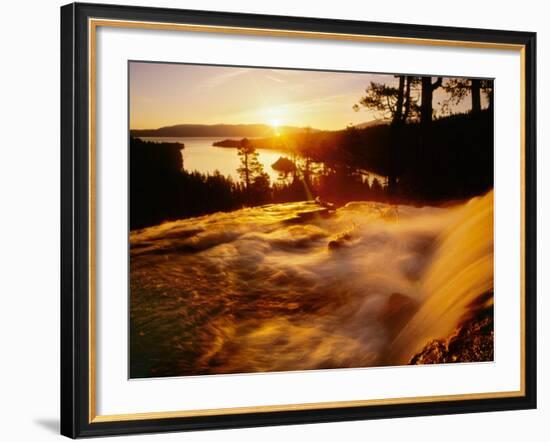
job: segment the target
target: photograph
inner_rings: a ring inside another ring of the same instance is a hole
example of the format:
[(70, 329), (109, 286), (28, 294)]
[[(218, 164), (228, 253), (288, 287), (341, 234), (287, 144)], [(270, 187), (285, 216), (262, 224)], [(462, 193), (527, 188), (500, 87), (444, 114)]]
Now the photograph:
[(492, 362), (494, 358), (493, 206), (494, 144), (493, 79), (440, 76), (436, 73), (380, 73), (173, 63), (131, 59), (128, 63), (129, 285), (129, 379), (144, 378), (403, 366), (407, 365)]
[[(52, 124), (52, 111), (33, 122), (60, 131), (60, 161), (38, 142), (36, 161), (23, 162), (37, 171), (59, 170), (59, 259), (31, 268), (39, 283), (59, 270), (60, 304), (43, 302), (61, 311), (46, 315), (59, 319), (58, 351), (43, 351), (57, 357), (59, 433), (71, 438), (165, 433), (227, 430), (237, 438), (275, 438), (330, 440), (349, 433), (409, 439), (417, 434), (430, 440), (461, 426), (489, 438), (524, 437), (524, 428), (541, 428), (536, 416), (541, 341), (537, 287), (540, 213), (537, 164), (537, 25), (521, 8), (505, 14), (471, 14), (472, 8), (457, 8), (452, 17), (440, 8), (422, 9), (399, 0), (388, 17), (388, 5), (327, 9), (275, 4), (279, 11), (248, 5), (230, 12), (194, 5), (124, 5), (73, 3), (60, 7), (59, 58), (27, 49), (59, 64), (51, 73), (59, 77), (59, 125)], [(12, 258), (28, 264), (29, 250), (20, 243), (44, 221), (32, 201), (55, 208), (37, 195), (38, 187), (10, 161), (14, 173), (29, 184), (30, 198), (16, 198), (15, 222), (28, 219), (27, 235), (8, 235), (17, 247)], [(29, 79), (36, 69), (16, 70), (27, 87), (56, 91)], [(26, 112), (29, 102), (20, 100), (21, 88), (8, 88)], [(409, 418), (399, 431), (399, 419), (416, 417), (417, 428), (411, 431)], [(28, 149), (11, 149), (11, 154), (28, 154)], [(53, 99), (38, 100), (50, 108)], [(22, 129), (10, 132), (21, 139)]]

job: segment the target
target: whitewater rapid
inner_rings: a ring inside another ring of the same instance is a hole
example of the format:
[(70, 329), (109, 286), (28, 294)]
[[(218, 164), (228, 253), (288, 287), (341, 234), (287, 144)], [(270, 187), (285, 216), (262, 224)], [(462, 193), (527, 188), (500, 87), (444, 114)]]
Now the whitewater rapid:
[(466, 319), (492, 302), (493, 278), (493, 196), (492, 192), (467, 202), (444, 208), (400, 206), (355, 201), (335, 210), (328, 210), (313, 202), (278, 204), (170, 222), (131, 233), (130, 322), (130, 364), (132, 377), (165, 376), (360, 367), (406, 364), (431, 339), (446, 338)]

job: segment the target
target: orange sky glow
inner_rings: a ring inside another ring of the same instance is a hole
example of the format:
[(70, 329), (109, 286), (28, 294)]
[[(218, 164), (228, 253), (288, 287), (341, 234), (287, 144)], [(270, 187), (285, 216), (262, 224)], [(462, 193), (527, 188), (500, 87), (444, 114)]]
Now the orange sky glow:
[[(371, 81), (393, 84), (397, 81), (393, 75), (380, 74), (232, 67), (166, 63), (131, 62), (129, 66), (130, 90), (130, 129), (151, 129), (180, 124), (248, 124), (261, 123), (276, 126), (288, 125), (326, 130), (337, 130), (352, 125), (370, 121), (382, 117), (375, 112), (365, 109), (355, 113), (353, 106), (360, 98)], [(434, 95), (434, 109), (438, 109), (436, 104), (445, 97), (442, 91)], [(466, 111), (468, 103), (463, 103)]]

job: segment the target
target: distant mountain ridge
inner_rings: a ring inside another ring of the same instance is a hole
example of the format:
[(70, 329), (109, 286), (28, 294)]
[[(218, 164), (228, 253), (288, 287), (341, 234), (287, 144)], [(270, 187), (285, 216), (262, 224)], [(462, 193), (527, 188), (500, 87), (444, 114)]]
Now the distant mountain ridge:
[(366, 122), (360, 123), (353, 125), (354, 128), (359, 129), (364, 129), (370, 127), (381, 125), (386, 125), (390, 124), (390, 121), (386, 119), (374, 119), (376, 120), (371, 120)]
[[(275, 129), (271, 126), (264, 124), (215, 124), (211, 125), (197, 124), (180, 124), (178, 125), (162, 127), (157, 129), (135, 129), (130, 131), (132, 137), (189, 137), (212, 136), (235, 137), (263, 137), (273, 135), (276, 131), (284, 134), (297, 133), (307, 129), (291, 126), (281, 126)], [(313, 132), (318, 130), (311, 129)]]

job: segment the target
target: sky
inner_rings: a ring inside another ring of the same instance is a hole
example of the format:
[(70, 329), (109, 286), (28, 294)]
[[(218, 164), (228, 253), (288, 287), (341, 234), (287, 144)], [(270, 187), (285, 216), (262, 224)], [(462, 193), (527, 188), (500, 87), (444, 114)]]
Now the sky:
[[(379, 74), (252, 68), (140, 62), (130, 62), (130, 129), (151, 129), (180, 124), (253, 124), (258, 123), (280, 126), (310, 127), (323, 130), (335, 130), (342, 129), (351, 124), (357, 124), (380, 118), (379, 114), (363, 108), (360, 112), (353, 111), (353, 105), (358, 102), (371, 81), (395, 84), (397, 81), (393, 75)], [(435, 108), (438, 97), (434, 96)]]

